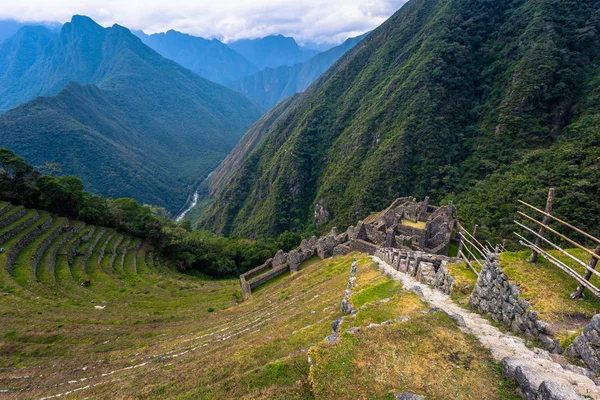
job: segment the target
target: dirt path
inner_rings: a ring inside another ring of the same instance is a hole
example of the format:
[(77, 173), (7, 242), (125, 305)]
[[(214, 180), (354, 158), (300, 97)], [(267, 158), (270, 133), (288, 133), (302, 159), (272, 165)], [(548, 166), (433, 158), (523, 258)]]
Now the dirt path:
[[(463, 330), (476, 336), (484, 346), (489, 349), (496, 360), (502, 362), (502, 366), (507, 376), (516, 378), (525, 396), (529, 399), (535, 399), (543, 382), (545, 387), (539, 391), (551, 390), (553, 394), (559, 393), (569, 396), (574, 390), (585, 398), (600, 399), (600, 388), (588, 377), (579, 372), (578, 368), (568, 365), (564, 367), (553, 360), (552, 356), (547, 351), (536, 348), (532, 349), (527, 347), (524, 340), (518, 337), (503, 333), (478, 314), (469, 311), (455, 304), (449, 296), (418, 282), (410, 276), (396, 270), (377, 257), (372, 257), (382, 270), (393, 279), (398, 281), (407, 289), (413, 289), (421, 294), (424, 301), (446, 313), (456, 320)], [(576, 397), (539, 397), (544, 399), (549, 398), (571, 399)]]

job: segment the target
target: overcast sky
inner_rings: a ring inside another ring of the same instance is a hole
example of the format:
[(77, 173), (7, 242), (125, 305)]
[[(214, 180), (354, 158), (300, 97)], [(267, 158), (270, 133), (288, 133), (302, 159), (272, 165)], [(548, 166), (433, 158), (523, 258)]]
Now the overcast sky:
[(227, 41), (243, 38), (254, 38), (274, 34), (282, 34), (295, 37), (299, 42), (338, 43), (347, 38), (359, 35), (378, 26), (404, 4), (407, 0), (74, 0), (1, 0), (0, 19), (16, 19), (20, 21), (48, 21), (67, 22), (73, 14), (87, 15), (105, 27), (117, 23), (132, 29), (140, 29), (149, 34), (173, 29), (198, 36), (210, 38), (214, 37)]

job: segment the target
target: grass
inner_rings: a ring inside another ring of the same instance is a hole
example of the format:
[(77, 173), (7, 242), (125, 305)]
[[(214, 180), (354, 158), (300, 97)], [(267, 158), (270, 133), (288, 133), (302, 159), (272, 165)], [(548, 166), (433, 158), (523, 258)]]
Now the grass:
[[(540, 256), (537, 264), (533, 265), (528, 262), (531, 251), (524, 251), (512, 253), (501, 253), (500, 261), (504, 271), (509, 278), (516, 283), (525, 299), (532, 305), (533, 310), (537, 311), (541, 319), (551, 324), (551, 329), (555, 336), (562, 340), (567, 340), (589, 321), (591, 317), (600, 311), (600, 300), (587, 291), (583, 299), (574, 300), (570, 298), (570, 294), (576, 290), (578, 283), (559, 268), (551, 264)], [(549, 251), (553, 255), (571, 266), (581, 274), (585, 269), (557, 251)], [(568, 250), (568, 252), (583, 260), (587, 260), (582, 250)], [(599, 282), (597, 277), (593, 276), (591, 282), (598, 286)]]
[(456, 280), (451, 296), (454, 301), (458, 303), (462, 302), (466, 303), (474, 287), (477, 280), (477, 275), (469, 268), (467, 264), (463, 262), (457, 263), (448, 263), (446, 266), (450, 273)]
[(344, 333), (336, 345), (321, 345), (312, 349), (310, 355), (316, 364), (312, 369), (310, 377), (315, 398), (322, 399), (338, 398), (351, 399), (393, 399), (393, 394), (409, 392), (423, 395), (428, 399), (517, 399), (514, 384), (503, 379), (501, 370), (491, 357), (488, 351), (481, 347), (476, 338), (462, 332), (450, 318), (440, 313), (429, 313), (412, 318), (407, 322), (378, 327), (373, 329), (364, 329), (354, 335)]
[(402, 221), (402, 225), (418, 229), (423, 230), (426, 228), (426, 222), (419, 221), (415, 222), (410, 220), (403, 219)]
[[(90, 240), (75, 247), (79, 252), (71, 262), (61, 252), (74, 246), (87, 227), (72, 237), (63, 232), (50, 243), (38, 268), (39, 283), (35, 281), (27, 262), (43, 238), (38, 239), (23, 249), (14, 278), (6, 272), (0, 275), (0, 292), (9, 294), (0, 298), (0, 386), (8, 395), (26, 399), (47, 397), (72, 392), (68, 397), (108, 399), (128, 397), (178, 399), (262, 398), (289, 399), (325, 398), (311, 386), (307, 354), (311, 346), (321, 347), (331, 331), (331, 321), (341, 317), (340, 307), (354, 258), (358, 259), (354, 300), (359, 305), (366, 304), (354, 318), (346, 317), (343, 326), (376, 324), (405, 314), (417, 319), (427, 307), (413, 292), (401, 292), (398, 284), (381, 273), (369, 257), (355, 253), (324, 260), (312, 259), (304, 263), (298, 273), (280, 277), (259, 288), (248, 301), (240, 303), (239, 279), (214, 280), (200, 274), (184, 275), (165, 265), (148, 244), (122, 238), (112, 230), (98, 228)], [(379, 353), (379, 359), (394, 362), (394, 354)], [(112, 266), (110, 260), (114, 247), (126, 253), (117, 255)], [(19, 237), (6, 242), (7, 252)], [(80, 281), (87, 277), (92, 283), (83, 287)], [(387, 303), (371, 304), (384, 298), (391, 298)], [(50, 265), (54, 260), (57, 266), (56, 276)], [(369, 391), (378, 392), (375, 380)]]
[(391, 297), (400, 292), (401, 288), (400, 284), (398, 282), (391, 280), (387, 280), (387, 281), (362, 290), (350, 297), (350, 301), (354, 306), (355, 308), (359, 308), (365, 304)]

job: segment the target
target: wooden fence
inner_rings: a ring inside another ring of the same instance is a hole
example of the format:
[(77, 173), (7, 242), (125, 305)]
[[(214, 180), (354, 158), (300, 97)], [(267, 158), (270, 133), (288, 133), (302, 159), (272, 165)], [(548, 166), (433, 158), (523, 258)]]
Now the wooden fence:
[[(538, 232), (515, 219), (515, 224), (534, 238), (535, 242), (530, 241), (518, 232), (514, 232), (522, 245), (532, 250), (530, 262), (536, 263), (538, 256), (542, 256), (549, 262), (565, 272), (579, 283), (578, 289), (570, 295), (573, 299), (583, 297), (583, 293), (586, 288), (596, 296), (600, 298), (600, 290), (590, 282), (592, 275), (600, 276), (600, 272), (596, 271), (597, 264), (600, 259), (600, 240), (584, 231), (552, 215), (552, 205), (555, 194), (554, 189), (550, 189), (544, 211), (519, 199), (520, 204), (526, 207), (538, 217), (543, 217), (541, 221), (519, 210), (518, 215), (539, 228)], [(583, 236), (597, 246), (593, 251), (548, 225), (552, 222), (556, 223)], [(566, 251), (547, 237), (550, 233), (552, 239), (559, 239), (583, 251), (591, 257), (588, 263), (574, 256)], [(554, 249), (586, 270), (585, 275), (582, 275), (564, 262), (551, 254), (542, 247), (544, 244)]]
[[(474, 225), (473, 233), (471, 233), (459, 223), (458, 226), (458, 232), (460, 239), (458, 251), (458, 256), (462, 258), (476, 275), (479, 276), (481, 268), (483, 267), (483, 258), (492, 253), (497, 254), (505, 250), (504, 245), (497, 244), (495, 247), (489, 241), (485, 241), (485, 245), (476, 238), (478, 229), (478, 225)], [(479, 264), (479, 268), (475, 267)]]

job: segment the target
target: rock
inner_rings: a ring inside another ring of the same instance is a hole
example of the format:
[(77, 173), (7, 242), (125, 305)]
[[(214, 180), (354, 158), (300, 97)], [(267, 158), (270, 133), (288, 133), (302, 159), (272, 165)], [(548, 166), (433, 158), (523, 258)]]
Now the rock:
[(352, 327), (346, 330), (346, 332), (350, 334), (355, 334), (359, 332), (360, 332), (360, 328), (358, 327)]
[(337, 333), (335, 333), (333, 334), (328, 336), (324, 339), (329, 343), (335, 343), (337, 342), (339, 337)]
[(338, 332), (338, 329), (341, 324), (343, 320), (343, 318), (340, 318), (332, 322), (332, 330), (335, 334), (336, 333)]
[(546, 374), (544, 374), (529, 366), (523, 365), (519, 365), (515, 370), (515, 378), (527, 400), (537, 400), (537, 395), (538, 389), (543, 381), (550, 377)]
[(380, 324), (372, 323), (373, 324), (369, 324), (367, 327), (367, 329), (370, 329), (375, 328), (380, 326)]
[(423, 396), (412, 393), (407, 393), (409, 392), (402, 394), (394, 394), (394, 399), (397, 400), (425, 400), (425, 397)]
[(408, 290), (412, 291), (420, 296), (423, 296), (423, 292), (421, 287), (417, 285), (416, 285), (412, 287)]
[(395, 319), (395, 321), (402, 322), (408, 321), (410, 319), (409, 317), (404, 315), (405, 316), (401, 316)]
[(310, 311), (312, 312), (309, 314), (314, 315), (316, 314), (316, 311)]
[(584, 399), (571, 387), (551, 380), (547, 380), (542, 382), (542, 383), (539, 387), (537, 395), (537, 400), (573, 400)]
[(353, 308), (352, 306), (347, 299), (343, 299), (341, 305), (341, 312), (345, 314), (351, 314), (353, 310)]

